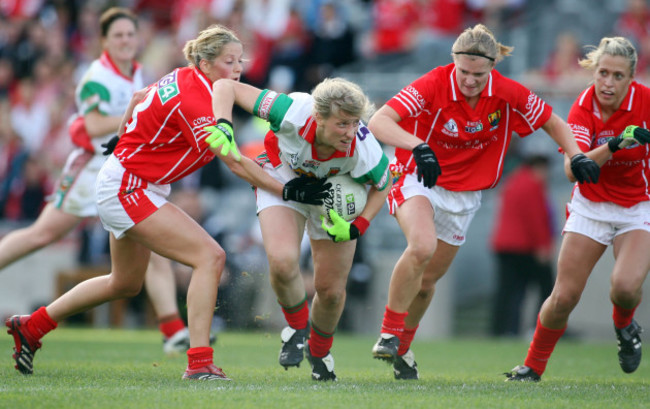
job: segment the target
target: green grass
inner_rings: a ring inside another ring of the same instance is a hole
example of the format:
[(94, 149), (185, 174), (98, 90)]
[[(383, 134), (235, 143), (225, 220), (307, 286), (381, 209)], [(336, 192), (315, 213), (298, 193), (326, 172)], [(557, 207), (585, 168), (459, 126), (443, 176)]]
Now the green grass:
[(233, 382), (201, 382), (180, 380), (186, 364), (185, 356), (170, 359), (163, 356), (159, 334), (154, 330), (133, 331), (60, 328), (46, 337), (43, 349), (36, 355), (34, 376), (24, 376), (14, 370), (10, 352), (13, 343), (8, 335), (0, 336), (0, 408), (136, 408), (141, 409), (174, 408), (291, 408), (374, 408), (408, 409), (421, 408), (619, 408), (650, 408), (650, 366), (646, 360), (633, 375), (625, 375), (618, 366), (615, 343), (577, 343), (560, 341), (542, 380), (539, 384), (505, 383), (502, 373), (523, 361), (528, 346), (526, 342), (458, 339), (432, 342), (416, 341), (414, 347), (421, 374), (420, 381), (394, 381), (389, 365), (371, 359), (370, 350), (375, 338), (337, 335), (333, 350), (339, 382), (322, 384), (311, 380), (306, 360), (300, 368), (286, 371), (277, 364), (279, 333), (221, 333), (217, 342), (215, 362), (232, 378)]

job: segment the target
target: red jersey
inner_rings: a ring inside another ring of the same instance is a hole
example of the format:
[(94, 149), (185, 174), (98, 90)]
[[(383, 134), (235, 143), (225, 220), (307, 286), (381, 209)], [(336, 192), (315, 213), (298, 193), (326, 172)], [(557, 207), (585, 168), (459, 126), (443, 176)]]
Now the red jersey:
[(209, 150), (205, 139), (208, 134), (202, 128), (216, 124), (211, 107), (212, 92), (211, 83), (200, 70), (190, 67), (178, 68), (150, 86), (145, 98), (135, 107), (132, 118), (127, 125), (125, 134), (121, 137), (113, 153), (128, 171), (148, 182), (159, 184), (169, 184), (190, 174), (206, 164), (214, 158), (214, 154)]
[[(612, 137), (616, 137), (629, 125), (636, 125), (649, 128), (650, 114), (647, 108), (650, 104), (650, 88), (633, 81), (620, 107), (607, 121), (603, 122), (593, 85), (584, 91), (573, 104), (568, 117), (568, 122), (582, 151), (588, 151), (607, 143)], [(598, 183), (594, 184), (581, 184), (579, 188), (582, 195), (593, 202), (612, 202), (624, 207), (630, 207), (640, 202), (650, 200), (650, 145), (634, 144), (618, 151), (602, 166)]]
[[(425, 141), (434, 150), (442, 170), (436, 184), (450, 191), (474, 191), (496, 187), (501, 176), (506, 152), (513, 132), (522, 137), (529, 135), (547, 122), (553, 109), (534, 93), (515, 81), (503, 76), (495, 70), (491, 71), (487, 84), (474, 110), (467, 104), (456, 82), (455, 75), (455, 64), (439, 67), (420, 77), (386, 103), (401, 116), (400, 127)], [(395, 153), (398, 163), (397, 172), (414, 173), (416, 165), (411, 151), (397, 148)]]

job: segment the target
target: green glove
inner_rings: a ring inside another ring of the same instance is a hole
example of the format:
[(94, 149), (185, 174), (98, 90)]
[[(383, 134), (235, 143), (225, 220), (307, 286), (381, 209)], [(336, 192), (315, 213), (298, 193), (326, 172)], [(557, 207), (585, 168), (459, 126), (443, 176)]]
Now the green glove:
[(615, 152), (621, 149), (631, 145), (637, 143), (641, 145), (645, 144), (650, 143), (650, 131), (644, 128), (634, 125), (628, 125), (625, 129), (618, 137), (613, 138), (608, 141), (608, 144), (610, 151)]
[(216, 126), (208, 126), (202, 129), (211, 134), (206, 138), (206, 142), (214, 149), (221, 147), (221, 155), (226, 156), (230, 151), (238, 162), (241, 160), (241, 156), (239, 152), (233, 136), (233, 131), (232, 124), (228, 121), (224, 119), (218, 119)]
[(329, 214), (333, 224), (328, 223), (324, 216), (321, 215), (322, 227), (334, 242), (342, 242), (356, 239), (364, 233), (368, 226), (369, 222), (362, 217), (358, 217), (351, 223), (342, 218), (335, 210), (330, 209)]

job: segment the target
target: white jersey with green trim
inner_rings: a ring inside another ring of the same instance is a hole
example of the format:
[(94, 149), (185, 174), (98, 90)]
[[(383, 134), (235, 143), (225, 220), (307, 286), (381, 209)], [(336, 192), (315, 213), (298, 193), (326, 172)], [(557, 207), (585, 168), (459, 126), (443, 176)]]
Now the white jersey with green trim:
[(265, 140), (266, 153), (273, 167), (288, 166), (296, 173), (321, 178), (341, 174), (348, 174), (359, 183), (370, 183), (381, 191), (388, 185), (388, 169), (389, 161), (375, 137), (363, 123), (360, 124), (355, 138), (347, 152), (336, 152), (328, 158), (317, 158), (313, 146), (317, 127), (315, 120), (312, 116), (313, 98), (310, 94), (302, 93), (281, 94), (265, 89), (255, 104), (254, 114), (270, 122), (271, 130)]
[[(134, 92), (144, 87), (141, 68), (139, 64), (134, 64), (133, 78), (127, 78), (118, 71), (105, 52), (99, 59), (93, 61), (77, 86), (75, 93), (75, 98), (79, 115), (84, 115), (95, 108), (103, 115), (110, 116), (122, 116), (126, 109)], [(107, 142), (118, 131), (116, 130), (101, 137), (92, 138), (91, 141), (95, 150), (95, 155), (101, 156), (103, 151), (100, 145)]]

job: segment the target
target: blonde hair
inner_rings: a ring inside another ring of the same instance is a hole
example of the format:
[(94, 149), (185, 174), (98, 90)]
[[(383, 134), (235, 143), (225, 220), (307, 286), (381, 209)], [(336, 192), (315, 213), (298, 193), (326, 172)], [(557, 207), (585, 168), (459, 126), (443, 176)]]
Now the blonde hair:
[(638, 60), (638, 56), (634, 45), (627, 39), (623, 37), (606, 37), (602, 38), (598, 47), (592, 46), (585, 47), (592, 50), (586, 54), (585, 58), (579, 61), (579, 64), (584, 68), (591, 70), (595, 70), (598, 65), (602, 55), (619, 56), (625, 57), (629, 62), (631, 76), (634, 76)]
[(510, 56), (515, 47), (506, 46), (498, 42), (492, 32), (484, 24), (478, 24), (472, 27), (465, 29), (457, 38), (452, 47), (452, 57), (461, 54), (486, 58), (494, 63), (498, 62), (506, 56)]
[(184, 57), (192, 65), (198, 68), (201, 60), (212, 61), (220, 55), (226, 45), (230, 43), (242, 43), (233, 31), (221, 25), (215, 24), (201, 31), (196, 39), (187, 41), (183, 49)]
[(340, 78), (329, 78), (324, 80), (315, 87), (311, 94), (314, 100), (314, 105), (313, 110), (327, 120), (331, 115), (342, 111), (352, 116), (355, 116), (365, 120), (371, 116), (374, 111), (374, 106), (370, 102), (368, 98), (359, 86), (347, 80)]

